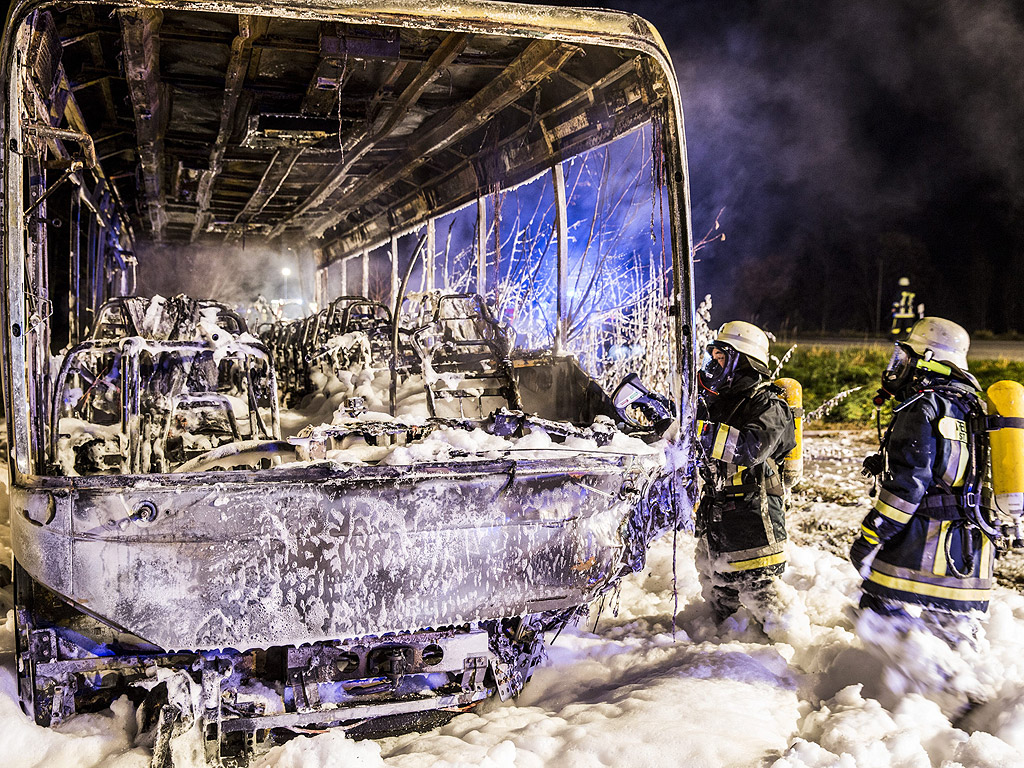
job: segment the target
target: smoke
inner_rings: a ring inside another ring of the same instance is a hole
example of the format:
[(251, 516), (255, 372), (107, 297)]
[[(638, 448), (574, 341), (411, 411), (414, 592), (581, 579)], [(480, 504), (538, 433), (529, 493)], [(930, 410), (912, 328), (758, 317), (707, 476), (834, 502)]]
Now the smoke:
[[(753, 0), (620, 0), (606, 4), (653, 19), (673, 54), (683, 100), (695, 233), (704, 233), (723, 206), (722, 227), (728, 238), (701, 251), (696, 273), (698, 293), (713, 292), (720, 321), (740, 316), (771, 324), (868, 329), (878, 321), (878, 286), (882, 286), (884, 313), (901, 272), (908, 272), (928, 310), (995, 330), (1024, 326), (1020, 300), (1024, 259), (1022, 144), (1019, 127), (1024, 119), (1024, 6), (1008, 0)], [(894, 242), (907, 242), (908, 251), (892, 251)]]
[(302, 300), (305, 304), (314, 300), (314, 280), (315, 264), (312, 249), (276, 243), (269, 244), (221, 245), (214, 246), (199, 244), (189, 245), (143, 244), (139, 254), (138, 293), (148, 296), (158, 295), (168, 296), (184, 293), (194, 298), (217, 300), (236, 307), (249, 307), (260, 295), (268, 300)]
[[(898, 277), (908, 275), (929, 313), (945, 315), (971, 328), (1024, 329), (1024, 138), (1024, 6), (1014, 0), (606, 0), (603, 4), (653, 19), (673, 54), (684, 106), (694, 228), (698, 237), (711, 227), (720, 209), (725, 240), (712, 243), (698, 254), (697, 291), (716, 295), (716, 322), (734, 318), (754, 320), (773, 330), (874, 330), (885, 324)], [(293, 260), (287, 250), (249, 246), (245, 249), (162, 249), (155, 259), (146, 258), (142, 286), (151, 292), (188, 292), (229, 301), (250, 301), (259, 293), (274, 299), (287, 289), (279, 271), (293, 269), (291, 288), (311, 299), (313, 280), (308, 253)]]

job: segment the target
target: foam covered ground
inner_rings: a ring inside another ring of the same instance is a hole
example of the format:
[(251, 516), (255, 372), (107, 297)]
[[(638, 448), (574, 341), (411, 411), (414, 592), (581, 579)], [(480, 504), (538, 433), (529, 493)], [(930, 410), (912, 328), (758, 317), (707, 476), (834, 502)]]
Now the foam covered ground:
[[(782, 588), (783, 611), (764, 632), (741, 613), (717, 627), (703, 602), (693, 561), (694, 541), (688, 534), (669, 535), (653, 544), (646, 570), (631, 577), (585, 624), (565, 629), (550, 647), (548, 659), (516, 702), (491, 701), (433, 731), (356, 743), (339, 731), (294, 740), (253, 762), (261, 768), (428, 767), (482, 766), (500, 768), (623, 766), (774, 766), (778, 768), (928, 768), (1024, 766), (1024, 596), (1003, 585), (997, 590), (977, 645), (955, 651), (927, 636), (913, 636), (899, 645), (863, 643), (872, 627), (855, 627), (859, 580), (843, 554), (868, 506), (866, 481), (859, 473), (861, 458), (873, 450), (870, 433), (809, 434), (805, 480), (790, 509), (789, 565)], [(148, 750), (134, 746), (134, 711), (124, 699), (104, 713), (79, 716), (53, 730), (38, 728), (22, 715), (17, 703), (13, 659), (13, 613), (0, 626), (0, 765), (4, 768), (140, 768), (149, 764)], [(9, 527), (0, 521), (0, 555), (9, 560)]]

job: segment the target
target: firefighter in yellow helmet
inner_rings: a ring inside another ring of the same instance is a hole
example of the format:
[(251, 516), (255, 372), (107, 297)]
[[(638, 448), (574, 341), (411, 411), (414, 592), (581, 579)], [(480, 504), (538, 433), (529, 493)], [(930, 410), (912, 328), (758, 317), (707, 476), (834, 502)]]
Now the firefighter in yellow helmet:
[(764, 331), (749, 322), (735, 321), (724, 324), (706, 350), (704, 362), (699, 373), (698, 438), (703, 458), (701, 468), (703, 482), (697, 514), (697, 562), (704, 596), (720, 621), (745, 605), (758, 620), (764, 621), (764, 608), (775, 598), (775, 578), (784, 571), (786, 561), (784, 499), (781, 467), (786, 455), (795, 447), (794, 417), (779, 388), (769, 381), (768, 339)]
[(900, 291), (899, 295), (892, 305), (891, 314), (891, 335), (894, 340), (906, 338), (919, 315), (915, 303), (916, 293), (911, 290), (909, 277), (901, 277), (898, 282)]
[(896, 401), (892, 420), (882, 440), (880, 453), (865, 460), (865, 474), (876, 475), (877, 496), (850, 551), (850, 559), (863, 578), (860, 608), (891, 620), (889, 625), (930, 630), (953, 645), (974, 635), (971, 618), (987, 610), (992, 583), (994, 547), (981, 510), (981, 486), (989, 470), (978, 381), (968, 372), (967, 353), (970, 341), (967, 331), (956, 323), (934, 316), (917, 321), (905, 341), (896, 342), (891, 360), (883, 373), (877, 403), (890, 396)]

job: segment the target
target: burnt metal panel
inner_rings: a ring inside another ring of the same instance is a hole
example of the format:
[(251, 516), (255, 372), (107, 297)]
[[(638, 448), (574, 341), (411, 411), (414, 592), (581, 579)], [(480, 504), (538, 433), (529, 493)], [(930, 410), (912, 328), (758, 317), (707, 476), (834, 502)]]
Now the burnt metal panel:
[[(346, 472), (318, 466), (265, 473), (209, 473), (181, 476), (178, 484), (125, 476), (77, 481), (73, 494), (65, 487), (59, 516), (47, 526), (21, 515), (12, 522), (16, 558), (32, 576), (94, 614), (167, 650), (267, 647), (450, 624), (565, 608), (585, 603), (619, 573), (620, 529), (636, 502), (620, 493), (632, 459), (611, 454), (607, 459), (578, 457), (572, 461), (471, 462), (459, 465), (361, 468)], [(19, 494), (19, 507), (42, 508), (55, 493), (41, 490)]]

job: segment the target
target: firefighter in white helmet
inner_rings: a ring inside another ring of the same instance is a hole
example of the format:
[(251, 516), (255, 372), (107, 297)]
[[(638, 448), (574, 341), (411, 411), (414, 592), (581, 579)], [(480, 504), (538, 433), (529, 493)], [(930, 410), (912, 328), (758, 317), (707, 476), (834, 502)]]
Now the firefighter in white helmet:
[(881, 452), (865, 460), (865, 473), (877, 477), (873, 510), (865, 517), (849, 556), (863, 578), (860, 608), (890, 620), (888, 624), (904, 630), (921, 626), (954, 644), (974, 636), (977, 628), (972, 619), (987, 610), (992, 583), (994, 548), (981, 511), (982, 485), (989, 470), (978, 381), (968, 371), (969, 335), (960, 325), (945, 319), (927, 316), (916, 322), (905, 341), (897, 342), (883, 377), (876, 403), (895, 397), (894, 415), (881, 442)]
[(768, 336), (758, 327), (747, 322), (735, 321), (724, 324), (708, 347), (699, 376), (698, 437), (703, 458), (701, 469), (703, 482), (697, 514), (697, 562), (704, 596), (720, 621), (744, 606), (763, 623), (765, 607), (775, 599), (775, 578), (784, 571), (786, 534), (781, 467), (785, 457), (796, 445), (793, 414), (778, 389), (770, 381)]

